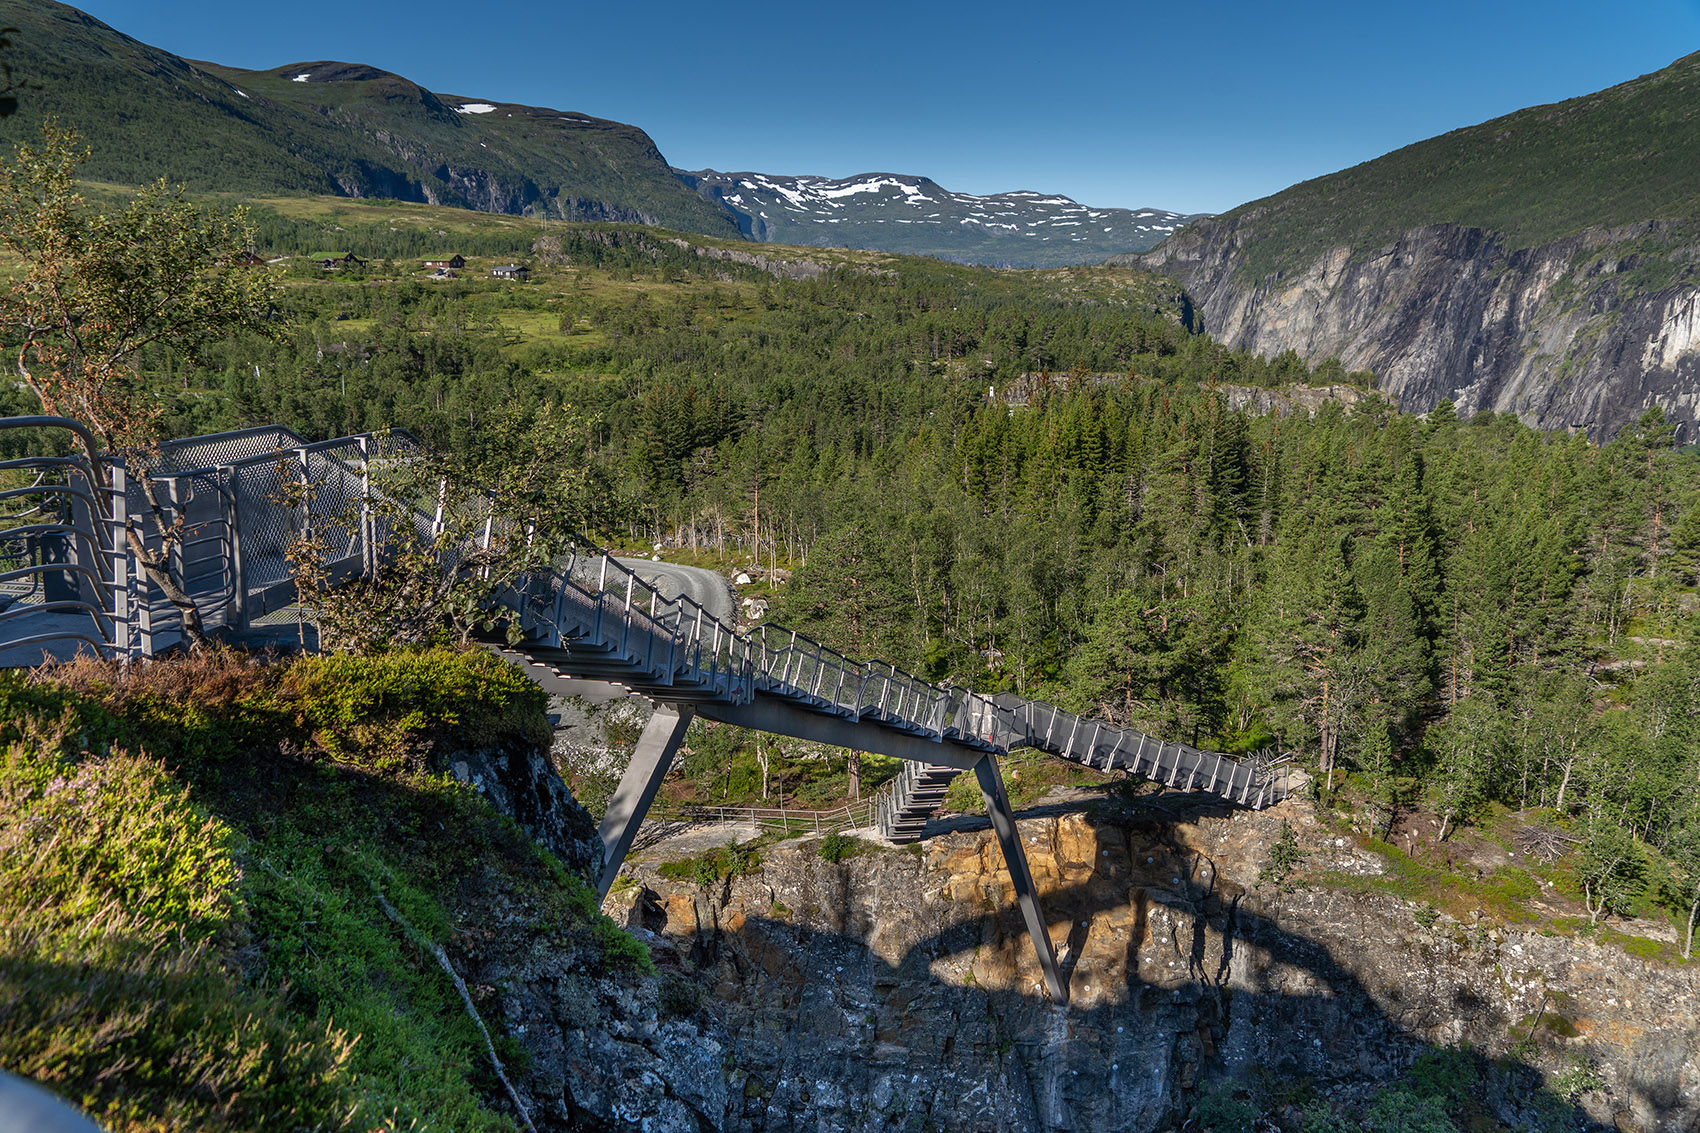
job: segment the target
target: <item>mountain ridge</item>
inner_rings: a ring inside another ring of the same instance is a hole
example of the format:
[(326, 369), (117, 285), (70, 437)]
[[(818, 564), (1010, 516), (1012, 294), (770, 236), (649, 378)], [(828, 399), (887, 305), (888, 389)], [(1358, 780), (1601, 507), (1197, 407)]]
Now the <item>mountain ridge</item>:
[(1335, 355), (1350, 369), (1371, 369), (1403, 409), (1423, 411), (1449, 398), (1463, 411), (1512, 412), (1533, 426), (1581, 431), (1603, 440), (1658, 405), (1688, 443), (1700, 435), (1700, 181), (1700, 52), (1593, 95), (1525, 109), (1438, 136), (1189, 225), (1149, 253), (1111, 258), (1110, 263), (1165, 272), (1198, 301), (1207, 331), (1228, 346), (1274, 355), (1290, 349), (1311, 362)]
[[(928, 177), (879, 171), (844, 178), (705, 170), (675, 172), (686, 185), (729, 210), (746, 236), (764, 242), (817, 246), (831, 240), (847, 246), (919, 254), (1002, 267), (1048, 267), (1099, 261), (1113, 254), (1147, 250), (1193, 217), (1160, 209), (1093, 208), (1063, 195), (1020, 190), (983, 195), (952, 192)], [(891, 205), (910, 206), (907, 215), (888, 220), (882, 213)]]
[[(919, 254), (996, 266), (1069, 266), (1100, 262), (1111, 253), (1147, 249), (1184, 217), (1164, 210), (1090, 209), (1059, 195), (1021, 191), (980, 197), (950, 192), (925, 176), (878, 174), (891, 185), (921, 186), (952, 215), (937, 225), (917, 215), (881, 222), (878, 203), (851, 210), (766, 208), (740, 209), (737, 189), (718, 193), (713, 169), (688, 174), (671, 168), (650, 135), (635, 126), (578, 112), (430, 90), (398, 73), (366, 63), (320, 59), (251, 70), (173, 55), (55, 0), (14, 0), (4, 21), (18, 26), (9, 61), (38, 88), (29, 92), (16, 115), (0, 123), (0, 142), (28, 139), (50, 112), (80, 131), (93, 152), (83, 174), (95, 181), (134, 185), (164, 177), (194, 190), (265, 195), (282, 192), (400, 200), (559, 219), (639, 223), (710, 236), (738, 236), (769, 243), (777, 231), (798, 243)], [(730, 176), (757, 184), (846, 186), (863, 179), (796, 178), (745, 172)], [(1117, 231), (1083, 236), (1088, 220)]]
[(497, 115), (455, 114), (454, 106), (480, 101), (436, 94), (400, 75), (366, 64), (324, 60), (256, 71), (187, 59), (141, 42), (74, 8), (49, 0), (10, 4), (5, 21), (18, 27), (9, 62), (34, 85), (15, 115), (0, 124), (0, 141), (31, 138), (50, 113), (80, 132), (93, 153), (83, 172), (92, 179), (133, 185), (163, 177), (196, 190), (263, 194), (285, 192), (392, 198), (510, 213), (543, 212), (566, 219), (626, 221), (660, 225), (707, 235), (736, 235), (731, 218), (678, 183), (650, 136), (636, 127), (587, 115), (503, 102)]

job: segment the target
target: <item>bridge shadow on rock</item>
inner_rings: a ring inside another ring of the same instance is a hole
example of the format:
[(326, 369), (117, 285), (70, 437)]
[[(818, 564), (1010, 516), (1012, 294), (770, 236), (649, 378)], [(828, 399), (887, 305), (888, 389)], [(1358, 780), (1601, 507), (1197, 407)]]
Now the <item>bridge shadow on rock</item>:
[[(875, 852), (839, 864), (822, 861), (804, 845), (775, 847), (756, 876), (708, 892), (646, 878), (661, 891), (634, 909), (633, 924), (656, 933), (658, 961), (710, 991), (705, 1009), (727, 1028), (744, 1110), (727, 1116), (734, 1127), (933, 1128), (1146, 1130), (1175, 1126), (1206, 1093), (1297, 1130), (1304, 1107), (1328, 1104), (1350, 1122), (1376, 1111), (1449, 1114), (1452, 1129), (1602, 1129), (1617, 1109), (1645, 1128), (1689, 1128), (1693, 1108), (1680, 1097), (1684, 1057), (1649, 1058), (1639, 1049), (1619, 1062), (1659, 1068), (1644, 1079), (1592, 1079), (1612, 1092), (1587, 1094), (1579, 1106), (1544, 1087), (1540, 1069), (1573, 1071), (1572, 1084), (1589, 1085), (1585, 1045), (1538, 1026), (1535, 1042), (1519, 1046), (1537, 1008), (1508, 992), (1532, 959), (1488, 938), (1419, 930), (1402, 900), (1246, 884), (1247, 842), (1269, 839), (1279, 817), (1245, 815), (1210, 826), (1153, 811), (1111, 823), (1043, 806), (1024, 812), (1022, 832), (1070, 988), (1070, 1006), (1050, 1004), (993, 840), (983, 831), (957, 828), (912, 852)], [(1649, 1040), (1662, 1051), (1675, 1036)]]

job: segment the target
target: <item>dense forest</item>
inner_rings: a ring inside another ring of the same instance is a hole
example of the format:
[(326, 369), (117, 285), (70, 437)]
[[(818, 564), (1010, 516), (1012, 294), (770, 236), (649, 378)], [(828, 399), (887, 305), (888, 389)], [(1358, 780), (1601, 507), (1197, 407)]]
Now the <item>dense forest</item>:
[[(1104, 269), (1018, 274), (888, 257), (824, 265), (812, 278), (790, 279), (634, 228), (561, 228), (536, 247), (537, 283), (420, 282), (408, 265), (369, 263), (361, 274), (279, 267), (284, 341), (232, 340), (195, 366), (161, 353), (147, 362), (180, 434), (276, 420), (318, 437), (400, 425), (447, 449), (469, 446), (492, 413), (550, 402), (571, 404), (590, 420), (592, 536), (627, 545), (661, 542), (716, 563), (758, 563), (796, 572), (775, 596), (774, 617), (858, 655), (885, 657), (934, 679), (1018, 690), (1212, 748), (1294, 752), (1384, 833), (1401, 807), (1429, 807), (1445, 835), (1498, 807), (1543, 812), (1577, 847), (1575, 885), (1594, 915), (1667, 906), (1689, 916), (1700, 871), (1700, 657), (1691, 640), (1700, 533), (1696, 456), (1676, 449), (1657, 409), (1610, 443), (1534, 432), (1509, 417), (1402, 414), (1372, 393), (1370, 376), (1228, 351), (1193, 331), (1185, 301), (1160, 279)], [(1354, 384), (1363, 396), (1284, 417), (1231, 408), (1246, 387)], [(273, 234), (295, 251), (314, 238), (279, 222)]]

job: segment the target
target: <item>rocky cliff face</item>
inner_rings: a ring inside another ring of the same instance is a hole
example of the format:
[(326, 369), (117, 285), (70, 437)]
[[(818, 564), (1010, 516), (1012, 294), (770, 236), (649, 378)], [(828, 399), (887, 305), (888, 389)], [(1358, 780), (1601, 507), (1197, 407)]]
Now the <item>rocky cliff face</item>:
[(1238, 215), (1195, 223), (1151, 253), (1111, 261), (1167, 273), (1182, 282), (1201, 309), (1206, 331), (1228, 345), (1272, 355), (1291, 348), (1311, 362), (1337, 355), (1348, 368), (1373, 370), (1383, 390), (1406, 410), (1425, 411), (1450, 397), (1462, 412), (1511, 412), (1536, 428), (1585, 430), (1595, 439), (1607, 439), (1654, 404), (1679, 424), (1678, 443), (1695, 442), (1700, 384), (1700, 248), (1687, 246), (1672, 227), (1653, 222), (1608, 231), (1596, 229), (1537, 247), (1512, 249), (1494, 232), (1443, 224), (1416, 228), (1375, 247), (1339, 246), (1301, 269), (1252, 280), (1244, 272), (1245, 247), (1256, 238), (1257, 209)]
[[(803, 842), (767, 849), (759, 874), (703, 889), (639, 869), (642, 884), (615, 902), (634, 929), (655, 943), (661, 986), (566, 979), (545, 946), (491, 955), (476, 979), (500, 987), (510, 1028), (530, 1049), (540, 1107), (586, 1128), (867, 1130), (896, 1128), (1152, 1130), (1175, 1127), (1208, 1081), (1266, 1073), (1349, 1107), (1434, 1047), (1468, 1044), (1494, 1061), (1477, 1100), (1485, 1119), (1512, 1128), (1692, 1129), (1700, 1118), (1700, 980), (1692, 973), (1635, 960), (1617, 948), (1441, 917), (1424, 927), (1411, 904), (1392, 896), (1299, 886), (1287, 891), (1258, 880), (1284, 817), (1297, 829), (1311, 868), (1367, 878), (1384, 868), (1379, 857), (1322, 828), (1297, 803), (1275, 813), (1171, 817), (1156, 811), (1110, 820), (1073, 812), (1023, 820), (1020, 829), (1065, 961), (1073, 1002), (1066, 1009), (1048, 1004), (990, 832), (971, 830), (931, 838), (917, 853), (882, 849), (832, 864)], [(1600, 1074), (1576, 1109), (1540, 1087), (1540, 1073), (1577, 1065), (1588, 1055)]]

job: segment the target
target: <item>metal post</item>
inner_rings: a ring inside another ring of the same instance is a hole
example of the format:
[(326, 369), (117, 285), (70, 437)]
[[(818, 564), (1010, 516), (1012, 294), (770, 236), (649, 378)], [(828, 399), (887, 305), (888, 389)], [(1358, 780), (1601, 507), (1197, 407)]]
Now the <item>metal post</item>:
[(1038, 901), (1036, 890), (997, 764), (993, 756), (987, 755), (976, 764), (974, 770), (1022, 912), (1024, 920), (1036, 952), (1050, 996), (1055, 1003), (1067, 1004), (1068, 992), (1061, 979), (1055, 952)]
[(220, 474), (224, 483), (222, 497), (224, 503), (229, 537), (232, 597), (226, 615), (226, 623), (239, 631), (249, 628), (245, 565), (241, 532), (241, 513), (238, 492), (240, 473), (236, 468), (225, 467)]
[(604, 851), (603, 867), (598, 889), (599, 902), (605, 898), (646, 814), (659, 790), (693, 715), (691, 706), (659, 705), (642, 732), (615, 794), (608, 805), (599, 832)]
[(569, 582), (567, 578), (557, 579), (555, 590), (555, 601), (551, 610), (549, 632), (545, 644), (559, 646), (565, 639), (562, 622), (566, 616)]
[[(127, 660), (140, 654), (140, 642), (136, 627), (133, 622), (135, 572), (132, 568), (132, 553), (125, 536), (128, 521), (126, 466), (120, 458), (112, 462), (110, 482), (112, 486), (111, 505), (111, 518), (108, 524), (108, 536), (111, 542), (112, 567), (114, 644), (121, 659)], [(99, 475), (97, 469), (95, 490), (99, 491)]]
[(370, 503), (371, 490), (370, 479), (370, 437), (363, 435), (357, 439), (361, 455), (361, 537), (363, 545), (362, 569), (369, 576), (375, 574), (377, 569), (377, 555), (375, 535), (376, 523)]
[(1106, 754), (1106, 761), (1102, 769), (1107, 772), (1113, 768), (1116, 758), (1120, 751), (1121, 745), (1126, 738), (1126, 732), (1120, 729), (1116, 729), (1116, 737), (1115, 742)]

